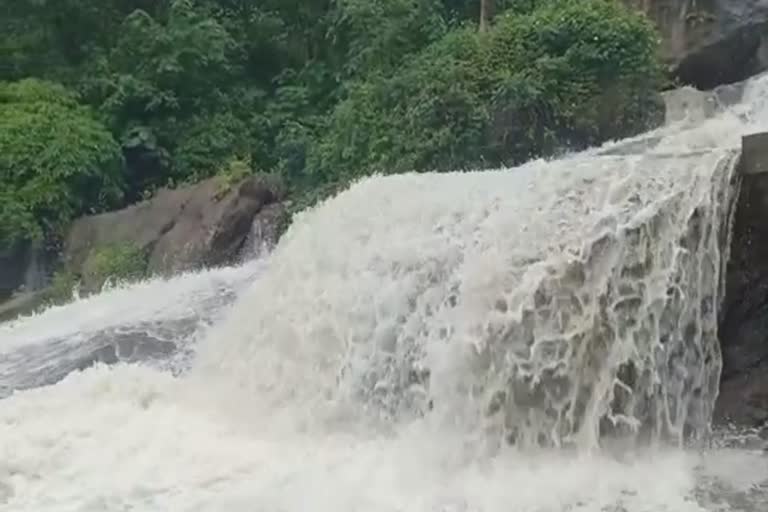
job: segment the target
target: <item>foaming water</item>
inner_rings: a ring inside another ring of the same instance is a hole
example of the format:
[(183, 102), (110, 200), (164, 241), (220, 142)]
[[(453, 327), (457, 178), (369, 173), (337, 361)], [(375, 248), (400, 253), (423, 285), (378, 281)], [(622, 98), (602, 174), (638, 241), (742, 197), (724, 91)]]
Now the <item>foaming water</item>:
[[(535, 162), (509, 172), (402, 176), (368, 179), (296, 223), (276, 251), (262, 280), (240, 300), (228, 320), (214, 329), (210, 344), (203, 347), (199, 369), (208, 379), (219, 372), (257, 397), (290, 401), (313, 414), (328, 404), (334, 412), (338, 403), (386, 417), (419, 416), (430, 410), (479, 427), (478, 420), (523, 444), (596, 446), (602, 419), (634, 431), (639, 423), (680, 436), (684, 427), (705, 430), (716, 393), (720, 361), (715, 332), (720, 295), (721, 245), (727, 246), (724, 231), (734, 157), (730, 150), (678, 155), (576, 156), (557, 163)], [(375, 213), (360, 218), (364, 208)], [(261, 371), (251, 371), (256, 360)]]
[(169, 510), (294, 511), (304, 510), (405, 511), (655, 511), (764, 510), (765, 496), (759, 493), (768, 472), (766, 459), (756, 453), (726, 450), (702, 454), (650, 449), (621, 459), (592, 454), (554, 452), (531, 454), (505, 448), (492, 458), (458, 449), (466, 440), (446, 430), (432, 430), (423, 425), (412, 425), (388, 436), (328, 431), (325, 435), (265, 432), (198, 405), (180, 390), (185, 382), (148, 368), (123, 366), (114, 368), (100, 367), (70, 376), (56, 386), (55, 401), (47, 389), (30, 390), (3, 405), (0, 424), (0, 481), (6, 510), (65, 511)]
[(186, 274), (167, 280), (153, 280), (126, 287), (117, 287), (95, 296), (79, 299), (69, 304), (50, 308), (43, 312), (0, 325), (0, 398), (14, 390), (54, 383), (75, 369), (82, 369), (100, 361), (110, 363), (120, 361), (154, 360), (165, 368), (177, 371), (186, 368), (196, 339), (253, 280), (261, 272), (262, 262), (254, 261), (244, 266)]
[[(0, 477), (7, 490), (7, 510), (151, 510), (365, 510), (369, 511), (478, 510), (598, 510), (623, 503), (630, 510), (703, 510), (686, 498), (694, 489), (694, 460), (684, 455), (659, 453), (624, 462), (588, 455), (549, 454), (532, 457), (509, 452), (492, 459), (459, 457), (452, 448), (463, 441), (455, 436), (414, 429), (390, 438), (329, 433), (325, 436), (255, 435), (237, 423), (180, 402), (173, 389), (181, 383), (147, 369), (125, 367), (113, 369), (101, 368), (71, 376), (57, 385), (57, 402), (41, 389), (26, 392), (23, 400), (11, 400), (2, 412), (23, 420), (23, 431), (0, 422), (3, 439)], [(52, 428), (51, 415), (67, 430)]]
[[(768, 459), (748, 448), (681, 449), (684, 439), (711, 440), (708, 424), (721, 367), (716, 328), (733, 198), (739, 186), (733, 169), (741, 134), (762, 127), (768, 86), (761, 77), (747, 85), (744, 102), (696, 125), (683, 121), (635, 139), (622, 141), (552, 162), (534, 161), (513, 170), (371, 177), (314, 210), (300, 214), (272, 254), (255, 263), (118, 289), (0, 327), (0, 385), (19, 390), (0, 402), (0, 510), (363, 511), (678, 512), (767, 509)], [(171, 342), (167, 353), (120, 358), (121, 343), (155, 347)], [(113, 345), (115, 357), (92, 354)]]

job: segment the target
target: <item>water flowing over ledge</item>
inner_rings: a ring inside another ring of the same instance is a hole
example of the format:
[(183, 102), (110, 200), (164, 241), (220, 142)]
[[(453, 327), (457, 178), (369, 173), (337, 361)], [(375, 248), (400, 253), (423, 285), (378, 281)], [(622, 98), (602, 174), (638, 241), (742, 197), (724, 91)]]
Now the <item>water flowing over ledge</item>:
[[(147, 510), (432, 510), (561, 512), (566, 510), (701, 511), (721, 498), (710, 482), (713, 460), (723, 461), (723, 453), (696, 459), (689, 453), (662, 450), (630, 455), (625, 462), (594, 453), (595, 449), (655, 440), (680, 444), (685, 440), (707, 438), (721, 367), (717, 330), (733, 200), (739, 188), (735, 167), (742, 134), (764, 127), (767, 80), (760, 77), (746, 86), (744, 102), (698, 122), (679, 121), (650, 134), (550, 162), (536, 161), (510, 170), (372, 177), (311, 211), (300, 214), (272, 254), (261, 262), (119, 289), (0, 327), (0, 383), (10, 391), (51, 383), (11, 395), (0, 403), (0, 505), (15, 510), (115, 510), (132, 506)], [(91, 355), (109, 345), (121, 356), (126, 334), (133, 340), (173, 344), (186, 356), (152, 358), (151, 364), (98, 365), (64, 376), (99, 359)], [(752, 474), (746, 489), (768, 473), (764, 463), (742, 456)], [(575, 454), (529, 451), (535, 447), (575, 447)]]
[(556, 162), (534, 162), (510, 172), (404, 176), (368, 179), (298, 221), (274, 253), (268, 272), (210, 337), (212, 346), (203, 349), (199, 371), (236, 380), (255, 397), (267, 395), (281, 404), (290, 401), (313, 415), (343, 405), (391, 421), (430, 413), (524, 446), (573, 444), (586, 448), (597, 447), (601, 434), (666, 436), (682, 442), (683, 432), (706, 434), (719, 380), (720, 357), (717, 339), (717, 310), (723, 291), (720, 277), (727, 240), (728, 210), (735, 188), (731, 182), (737, 157), (730, 149), (667, 156), (652, 154), (621, 156), (580, 155)]

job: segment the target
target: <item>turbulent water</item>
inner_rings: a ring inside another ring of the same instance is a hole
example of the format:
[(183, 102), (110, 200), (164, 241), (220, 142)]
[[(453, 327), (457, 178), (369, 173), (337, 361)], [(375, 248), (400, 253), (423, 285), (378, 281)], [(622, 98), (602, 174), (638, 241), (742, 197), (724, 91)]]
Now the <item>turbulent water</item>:
[(119, 288), (0, 327), (0, 504), (8, 511), (352, 511), (675, 512), (729, 510), (762, 511), (768, 507), (768, 457), (746, 448), (718, 448), (720, 439), (735, 435), (708, 429), (721, 366), (716, 330), (732, 205), (739, 186), (734, 168), (741, 134), (761, 129), (767, 120), (768, 77), (749, 82), (742, 102), (704, 120), (695, 111), (655, 132), (550, 162), (537, 161), (512, 169), (467, 173), (407, 175), (369, 178), (312, 211), (301, 214), (271, 254), (244, 265)]

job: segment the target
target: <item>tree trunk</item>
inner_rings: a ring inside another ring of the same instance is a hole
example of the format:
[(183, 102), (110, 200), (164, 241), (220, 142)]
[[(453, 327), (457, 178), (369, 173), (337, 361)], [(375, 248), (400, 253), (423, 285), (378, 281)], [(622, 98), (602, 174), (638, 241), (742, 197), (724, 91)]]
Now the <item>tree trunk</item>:
[(481, 33), (487, 30), (490, 20), (493, 16), (494, 4), (494, 0), (480, 0), (480, 16), (479, 29)]

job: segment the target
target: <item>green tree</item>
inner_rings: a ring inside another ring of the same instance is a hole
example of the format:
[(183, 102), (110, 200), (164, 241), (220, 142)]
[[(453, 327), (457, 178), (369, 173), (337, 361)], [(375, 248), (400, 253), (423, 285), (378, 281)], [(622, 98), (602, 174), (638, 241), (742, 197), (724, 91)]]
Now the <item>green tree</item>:
[(17, 82), (0, 82), (0, 243), (7, 244), (18, 240), (38, 238), (46, 233), (58, 231), (74, 216), (112, 206), (120, 198), (122, 159), (119, 147), (104, 126), (97, 121), (88, 108), (79, 105), (74, 94), (57, 84), (29, 79)]
[[(197, 179), (211, 175), (226, 158), (247, 140), (246, 131), (238, 117), (229, 112), (248, 112), (258, 94), (236, 84), (235, 42), (223, 26), (190, 1), (178, 0), (172, 3), (166, 16), (159, 19), (142, 10), (136, 10), (126, 17), (120, 27), (120, 33), (102, 68), (80, 86), (87, 99), (97, 105), (126, 151), (129, 167), (128, 181), (134, 199), (138, 199), (141, 192), (174, 182)], [(201, 127), (210, 125), (209, 134), (201, 135)], [(156, 165), (146, 165), (147, 160), (153, 160)]]
[(532, 157), (551, 154), (563, 148), (578, 149), (613, 137), (634, 134), (657, 122), (661, 111), (656, 92), (660, 77), (654, 30), (642, 17), (609, 0), (562, 0), (546, 2), (534, 11), (501, 13), (487, 31), (479, 34), (474, 27), (456, 29), (409, 60), (405, 66), (391, 76), (374, 76), (352, 87), (349, 97), (336, 107), (325, 135), (312, 152), (309, 166), (323, 180), (346, 179), (368, 173), (467, 169), (517, 163)]
[[(348, 179), (373, 172), (474, 168), (516, 163), (536, 155), (552, 155), (564, 148), (580, 148), (612, 137), (632, 134), (652, 124), (658, 113), (655, 35), (647, 23), (612, 0), (16, 0), (0, 4), (0, 81), (13, 82), (30, 77), (60, 83), (79, 95), (68, 107), (57, 101), (38, 102), (58, 113), (46, 123), (63, 122), (64, 114), (89, 120), (82, 126), (106, 127), (119, 144), (125, 162), (122, 177), (105, 181), (104, 190), (124, 188), (123, 202), (88, 197), (90, 187), (79, 187), (83, 206), (67, 206), (63, 215), (44, 213), (17, 194), (19, 185), (1, 190), (4, 218), (15, 218), (15, 231), (36, 232), (72, 215), (108, 204), (119, 206), (144, 198), (158, 187), (199, 180), (227, 169), (232, 161), (242, 162), (249, 172), (276, 172), (308, 198), (324, 194)], [(3, 106), (9, 114), (0, 123), (13, 123), (30, 131), (41, 130), (39, 111), (6, 99)], [(37, 145), (2, 134), (14, 152), (37, 151)], [(70, 150), (90, 155), (89, 139), (81, 127), (83, 147)]]
[(431, 0), (338, 0), (331, 29), (340, 51), (344, 52), (344, 69), (347, 77), (361, 77), (373, 71), (388, 73), (396, 69), (405, 57), (415, 53), (445, 35), (448, 27), (444, 9), (439, 2)]

